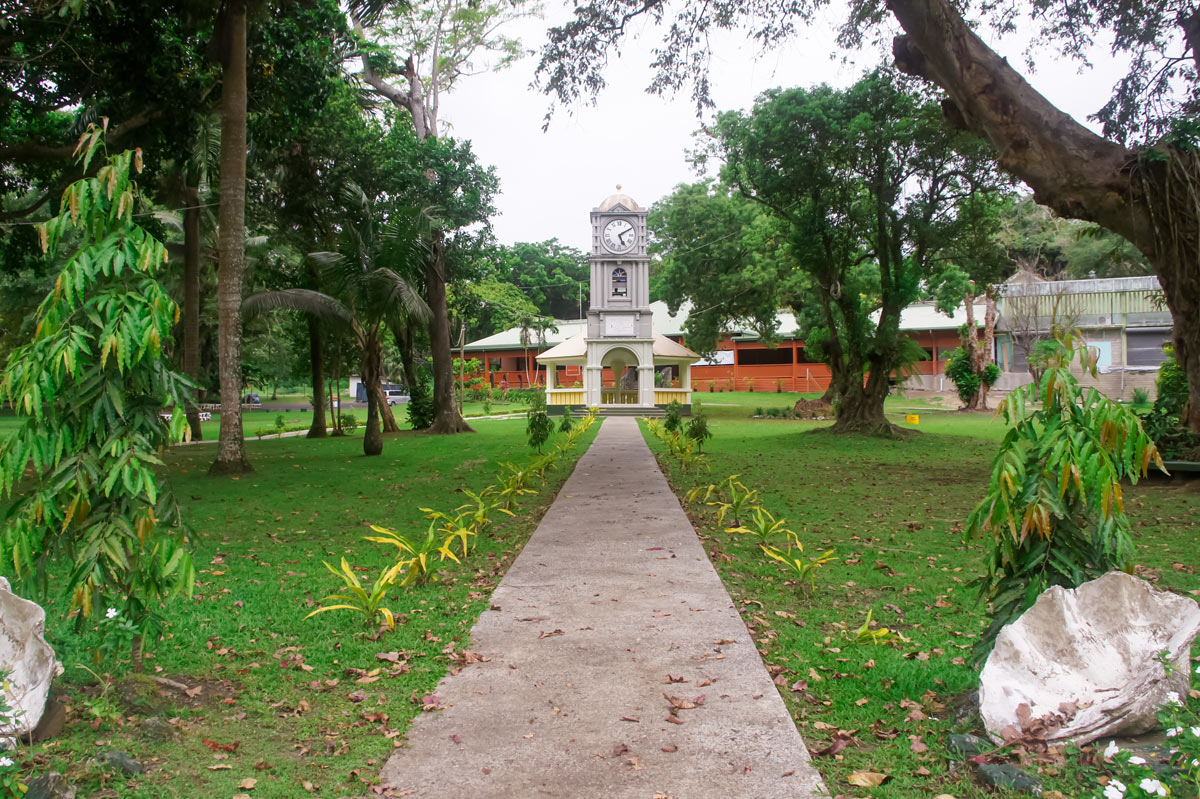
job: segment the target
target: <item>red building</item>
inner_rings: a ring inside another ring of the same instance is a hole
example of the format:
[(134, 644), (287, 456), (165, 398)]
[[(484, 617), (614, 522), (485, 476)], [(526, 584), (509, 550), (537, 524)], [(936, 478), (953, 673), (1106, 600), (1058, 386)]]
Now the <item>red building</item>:
[[(803, 341), (798, 339), (794, 315), (789, 311), (780, 311), (776, 319), (780, 340), (776, 348), (765, 347), (753, 331), (734, 331), (719, 343), (717, 351), (691, 367), (692, 391), (702, 392), (734, 390), (776, 391), (819, 392), (828, 388), (831, 378), (828, 365), (808, 359)], [(586, 320), (556, 320), (555, 329), (546, 333), (543, 341), (533, 341), (523, 347), (520, 328), (515, 328), (466, 344), (466, 354), (483, 362), (482, 376), (495, 388), (518, 388), (545, 384), (545, 375), (535, 356), (585, 331)], [(916, 304), (902, 311), (900, 327), (924, 349), (929, 359), (919, 363), (909, 387), (945, 391), (951, 387), (943, 375), (949, 352), (960, 346), (958, 330), (966, 323), (965, 312), (960, 308), (953, 317), (940, 313), (930, 304)], [(652, 302), (654, 331), (686, 346), (683, 330), (687, 317), (686, 306), (675, 316), (669, 315), (665, 302)], [(554, 384), (567, 388), (582, 380), (581, 367), (559, 366)], [(982, 326), (984, 308), (981, 303), (974, 308), (977, 325)], [(614, 385), (611, 370), (605, 369), (603, 380), (606, 387)]]

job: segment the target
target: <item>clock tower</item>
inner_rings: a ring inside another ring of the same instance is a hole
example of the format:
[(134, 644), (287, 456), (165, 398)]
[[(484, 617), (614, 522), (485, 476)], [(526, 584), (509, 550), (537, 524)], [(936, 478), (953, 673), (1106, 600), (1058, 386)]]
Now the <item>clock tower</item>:
[[(587, 316), (586, 357), (584, 388), (588, 406), (619, 405), (654, 406), (654, 338), (649, 297), (649, 260), (646, 237), (647, 210), (641, 208), (617, 185), (617, 192), (603, 200), (591, 213), (592, 236), (590, 305)], [(605, 369), (610, 370), (610, 385), (605, 385)]]

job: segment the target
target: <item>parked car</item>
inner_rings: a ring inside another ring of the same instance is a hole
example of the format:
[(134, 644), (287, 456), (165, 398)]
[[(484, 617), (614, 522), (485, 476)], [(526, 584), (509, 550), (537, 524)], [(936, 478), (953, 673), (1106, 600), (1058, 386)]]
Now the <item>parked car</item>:
[(251, 404), (256, 405), (261, 404), (261, 399), (259, 394), (254, 392), (246, 394), (243, 401), (246, 404)]
[(386, 402), (390, 406), (407, 403), (411, 400), (406, 390), (389, 389), (385, 391)]

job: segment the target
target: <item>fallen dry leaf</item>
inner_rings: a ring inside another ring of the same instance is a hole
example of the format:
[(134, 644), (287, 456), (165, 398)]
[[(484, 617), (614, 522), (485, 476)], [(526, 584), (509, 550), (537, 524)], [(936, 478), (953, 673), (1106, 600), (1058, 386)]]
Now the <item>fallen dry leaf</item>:
[(889, 775), (875, 772), (863, 771), (857, 771), (852, 773), (846, 778), (848, 783), (861, 787), (876, 787), (884, 783), (889, 777)]
[(208, 767), (207, 766), (208, 770), (231, 770), (232, 766), (229, 764), (217, 764)]
[(258, 782), (257, 778), (245, 778), (240, 781), (237, 786), (239, 789), (246, 790), (253, 790)]

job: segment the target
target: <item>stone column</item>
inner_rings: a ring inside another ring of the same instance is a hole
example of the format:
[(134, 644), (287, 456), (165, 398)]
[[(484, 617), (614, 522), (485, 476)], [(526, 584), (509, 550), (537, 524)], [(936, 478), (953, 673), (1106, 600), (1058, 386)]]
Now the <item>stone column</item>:
[(654, 369), (654, 365), (638, 365), (639, 405), (648, 407), (654, 405), (655, 392)]
[(585, 402), (589, 406), (599, 406), (601, 403), (602, 379), (602, 366), (588, 364), (584, 369)]

